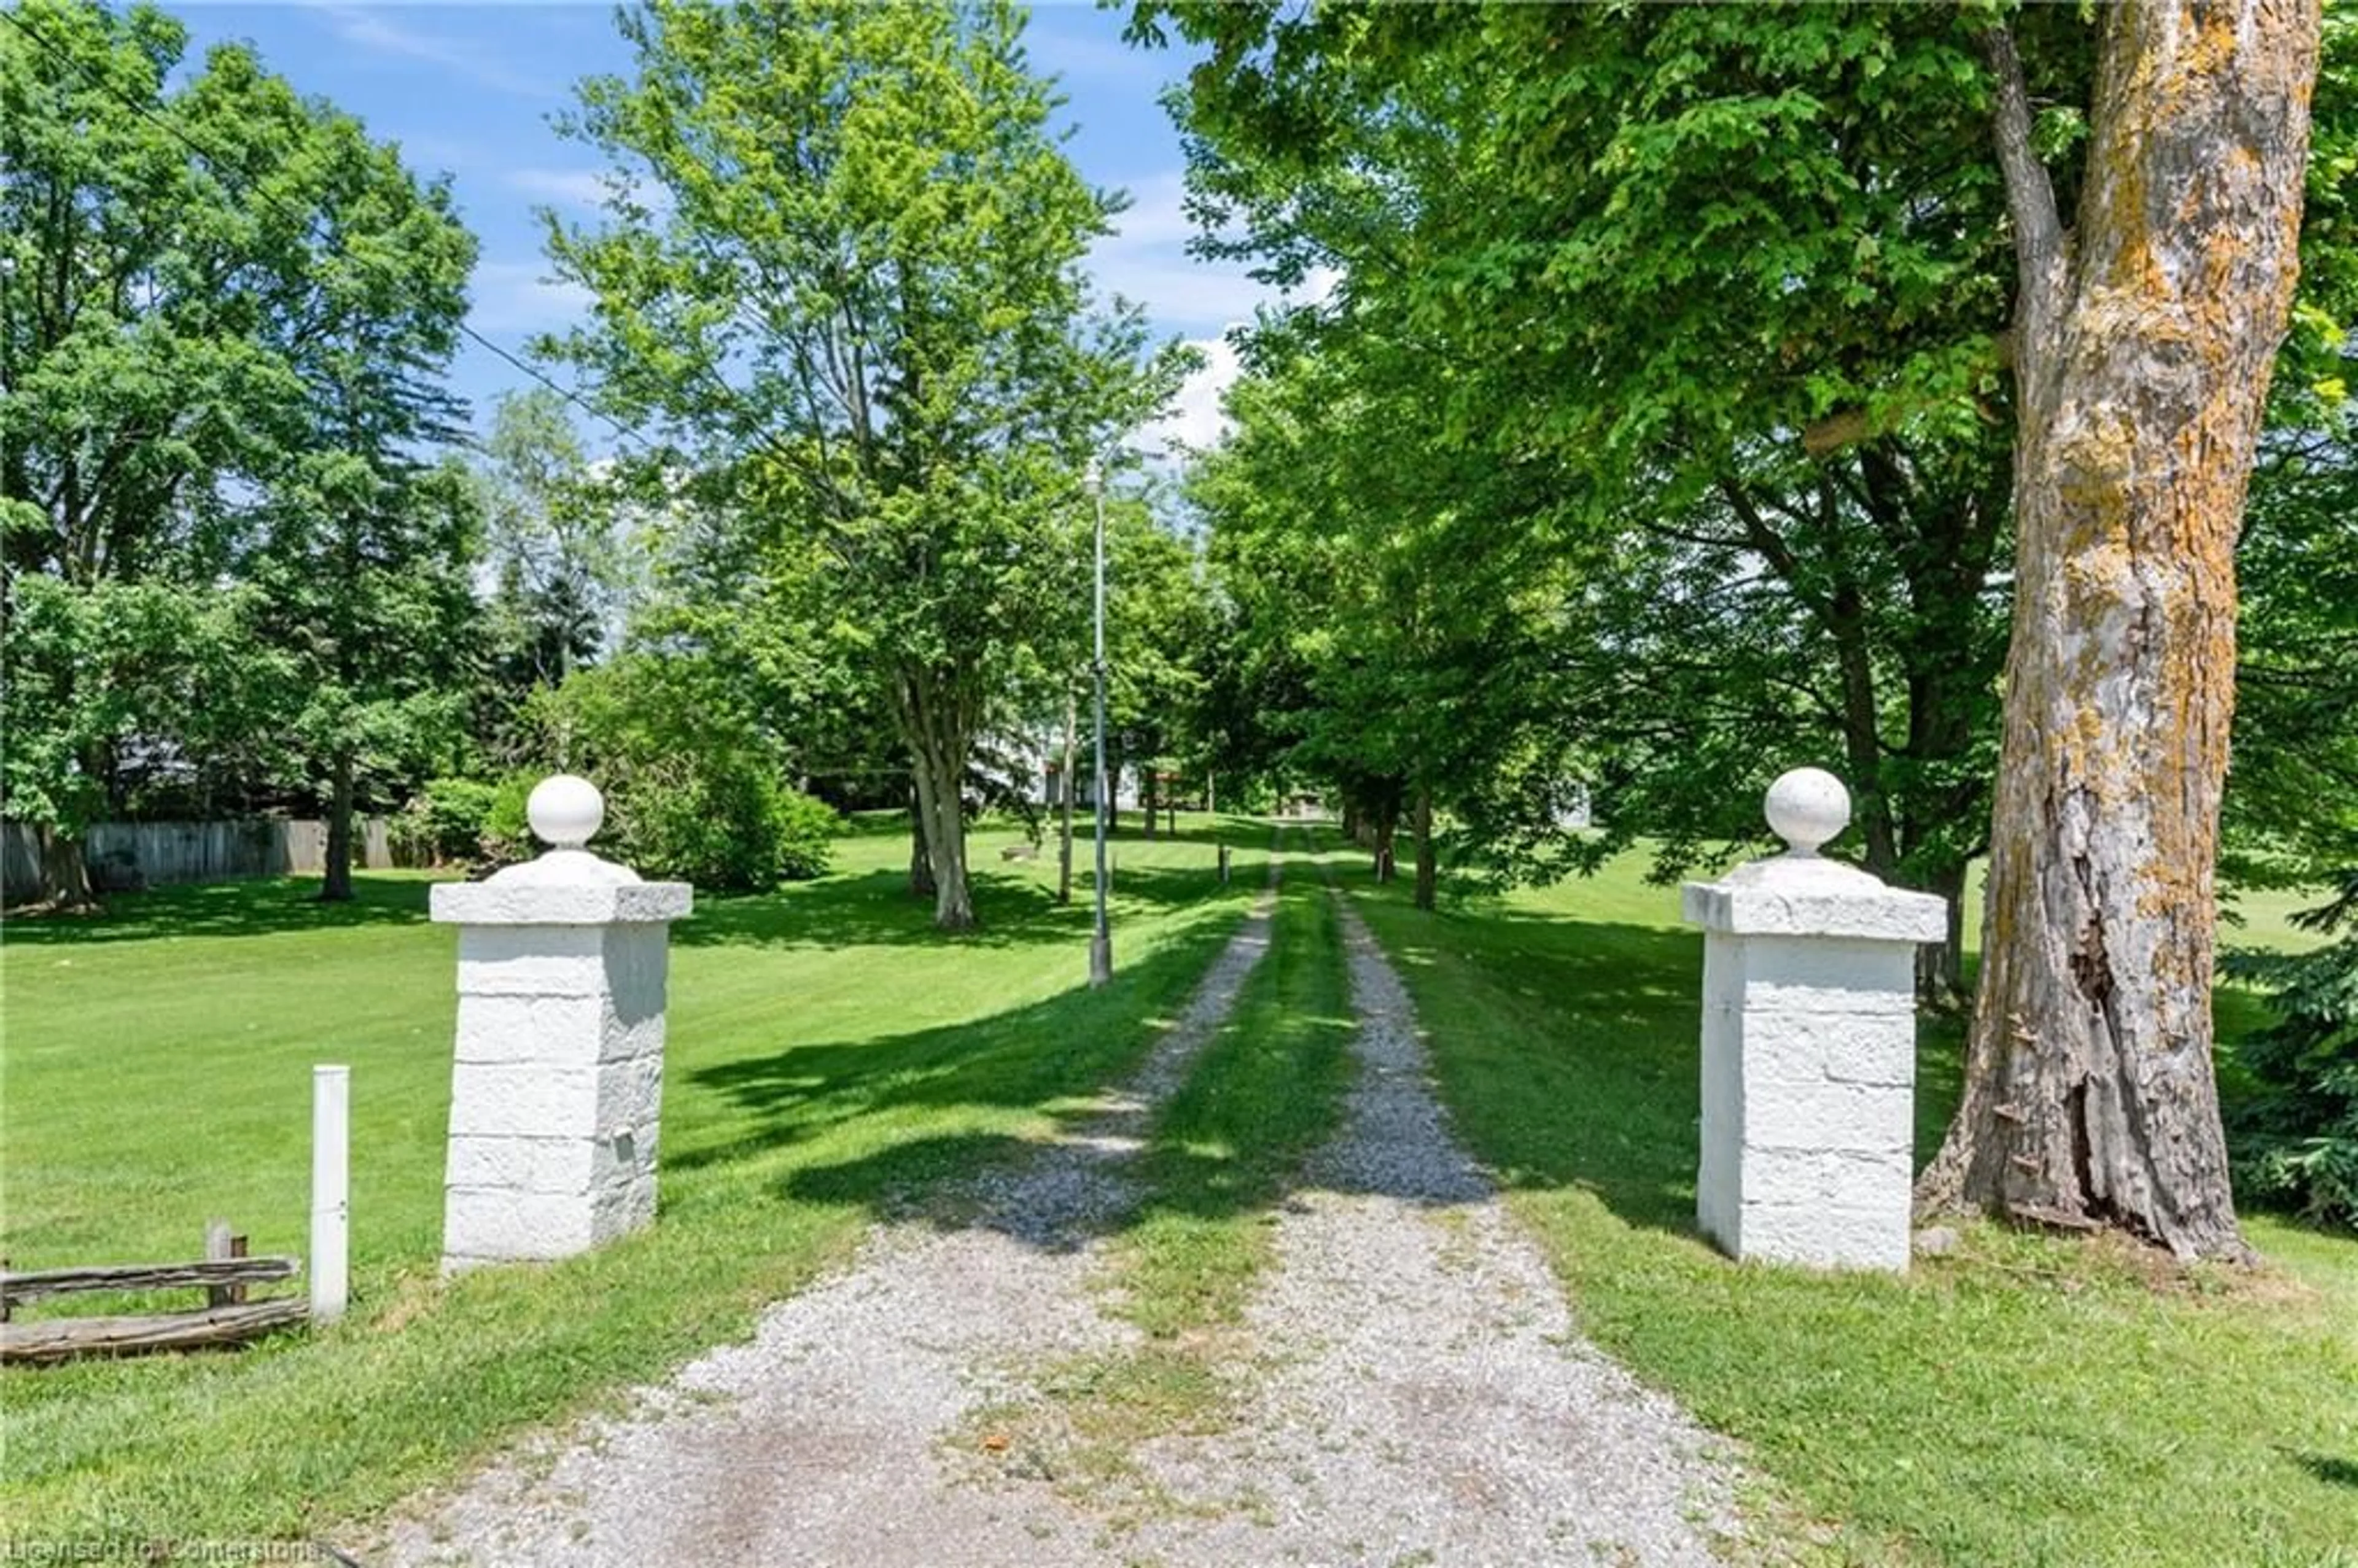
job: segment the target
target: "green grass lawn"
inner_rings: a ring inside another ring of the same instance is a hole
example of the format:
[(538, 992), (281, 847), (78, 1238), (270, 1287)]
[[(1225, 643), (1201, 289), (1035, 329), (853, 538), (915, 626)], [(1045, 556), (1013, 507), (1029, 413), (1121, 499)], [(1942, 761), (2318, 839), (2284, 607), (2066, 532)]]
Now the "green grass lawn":
[[(1379, 890), (1355, 867), (1354, 892), (1416, 999), (1458, 1132), (1495, 1171), (1569, 1290), (1581, 1328), (1712, 1426), (1741, 1440), (1773, 1491), (1763, 1534), (1792, 1534), (1828, 1560), (1973, 1564), (2358, 1564), (2358, 1243), (2262, 1216), (2247, 1217), (2248, 1234), (2270, 1262), (2258, 1276), (2158, 1269), (2140, 1249), (2048, 1240), (1974, 1226), (1960, 1256), (1921, 1261), (1905, 1281), (1725, 1262), (1693, 1234), (1701, 936), (1679, 925), (1676, 890), (1646, 886), (1627, 860), (1593, 880), (1420, 914), (1399, 884)], [(1923, 1029), (1919, 1156), (1929, 1157), (1957, 1096), (1956, 1028)], [(2297, 897), (2256, 908), (2233, 940), (2263, 943)], [(2224, 993), (2222, 1024), (2243, 1028), (2262, 1014), (2255, 999)]]
[(1198, 816), (1178, 840), (1118, 842), (1115, 984), (1087, 989), (1087, 881), (1069, 909), (1053, 903), (1054, 859), (1002, 862), (1017, 834), (985, 827), (973, 838), (983, 934), (946, 942), (903, 890), (907, 842), (900, 827), (847, 837), (831, 877), (762, 897), (705, 899), (674, 935), (660, 1223), (650, 1231), (559, 1267), (487, 1270), (444, 1289), (436, 1282), (454, 995), (455, 933), (425, 922), (426, 878), (364, 876), (355, 905), (322, 908), (301, 881), (228, 883), (124, 897), (103, 920), (10, 923), (0, 959), (5, 1054), (0, 1078), (0, 1247), (16, 1269), (199, 1256), (208, 1217), (230, 1218), (261, 1253), (305, 1249), (311, 1065), (352, 1065), (353, 1314), (335, 1330), (286, 1336), (238, 1354), (93, 1363), (0, 1375), (0, 1530), (19, 1539), (205, 1540), (330, 1531), (455, 1471), (521, 1426), (566, 1416), (747, 1328), (757, 1308), (810, 1277), (903, 1191), (1021, 1149), (1141, 1056), (1238, 920), (1263, 875), (1267, 828), (1231, 821), (1218, 830), (1238, 850), (1232, 885), (1213, 878), (1215, 828)]
[[(1001, 862), (1011, 831), (977, 835), (984, 935), (945, 943), (904, 894), (899, 827), (849, 837), (834, 876), (763, 898), (708, 899), (675, 935), (661, 1224), (586, 1259), (436, 1283), (455, 938), (425, 922), (423, 878), (367, 877), (359, 904), (325, 910), (296, 881), (179, 889), (127, 899), (100, 921), (11, 924), (0, 959), (0, 1248), (17, 1268), (192, 1256), (212, 1215), (250, 1232), (256, 1251), (303, 1250), (310, 1065), (353, 1066), (355, 1310), (345, 1325), (225, 1355), (98, 1363), (0, 1376), (0, 1535), (118, 1542), (340, 1533), (527, 1426), (573, 1415), (749, 1327), (755, 1312), (838, 1256), (871, 1217), (1052, 1131), (1143, 1056), (1263, 881), (1266, 827), (1228, 822), (1238, 874), (1217, 888), (1208, 823), (1174, 842), (1120, 844), (1115, 985), (1083, 987), (1088, 907), (1052, 903), (1053, 860)], [(1906, 1281), (1727, 1264), (1693, 1235), (1699, 939), (1627, 861), (1591, 881), (1420, 914), (1347, 854), (1331, 855), (1417, 998), (1460, 1133), (1493, 1168), (1570, 1290), (1583, 1330), (1747, 1449), (1767, 1488), (1760, 1532), (1829, 1559), (1961, 1563), (2353, 1563), (2358, 1535), (2358, 1243), (2255, 1217), (2264, 1273), (2157, 1271), (2144, 1255), (1973, 1228), (1960, 1256), (1921, 1263)], [(1112, 1304), (1150, 1331), (1142, 1355), (1065, 1369), (1070, 1418), (1111, 1450), (1225, 1409), (1216, 1361), (1267, 1256), (1267, 1219), (1336, 1110), (1347, 1015), (1336, 921), (1301, 855), (1270, 957), (1150, 1133), (1136, 1208), (1107, 1258)], [(1956, 1096), (1955, 1028), (1924, 1029), (1919, 1141), (1928, 1153)], [(2290, 899), (2252, 912), (2234, 941), (2275, 942)], [(2263, 1015), (2254, 998), (2222, 993), (2229, 1034)]]

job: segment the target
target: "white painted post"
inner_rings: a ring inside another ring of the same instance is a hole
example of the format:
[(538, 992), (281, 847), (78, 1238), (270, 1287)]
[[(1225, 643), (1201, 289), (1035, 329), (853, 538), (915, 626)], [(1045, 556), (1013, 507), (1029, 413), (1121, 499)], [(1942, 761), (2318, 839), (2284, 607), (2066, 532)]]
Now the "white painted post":
[(433, 920), (460, 925), (457, 1022), (448, 1148), (442, 1271), (447, 1274), (496, 1261), (557, 1259), (579, 1253), (648, 1223), (654, 1215), (669, 924), (689, 913), (693, 891), (685, 883), (651, 883), (584, 848), (602, 822), (603, 800), (587, 780), (558, 774), (534, 790), (526, 813), (549, 852), (478, 883), (437, 885), (430, 895)]
[(312, 1196), (308, 1271), (310, 1319), (318, 1324), (333, 1323), (346, 1312), (349, 1286), (349, 1067), (345, 1065), (314, 1065)]
[(1850, 797), (1838, 779), (1816, 768), (1781, 775), (1765, 801), (1768, 824), (1790, 846), (1785, 854), (1744, 865), (1714, 883), (1688, 883), (1682, 892), (1685, 918), (1704, 927), (1701, 1152), (1697, 1207), (1700, 1228), (1732, 1256), (1822, 1267), (1907, 1271), (1909, 1256), (1914, 1138), (1914, 948), (1946, 935), (1945, 903), (1934, 895), (1892, 889), (1865, 871), (1823, 859), (1816, 850), (1847, 826)]

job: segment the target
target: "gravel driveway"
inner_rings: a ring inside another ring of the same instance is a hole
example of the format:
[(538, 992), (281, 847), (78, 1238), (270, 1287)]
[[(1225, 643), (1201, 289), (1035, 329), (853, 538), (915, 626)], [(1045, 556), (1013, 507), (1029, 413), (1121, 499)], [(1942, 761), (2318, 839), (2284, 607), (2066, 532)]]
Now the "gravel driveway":
[(1057, 1568), (1062, 1565), (1703, 1563), (1731, 1524), (1732, 1465), (1676, 1410), (1576, 1338), (1556, 1281), (1450, 1136), (1432, 1096), (1405, 992), (1347, 905), (1360, 1073), (1341, 1126), (1280, 1215), (1278, 1257), (1230, 1372), (1251, 1382), (1249, 1420), (1215, 1436), (1152, 1439), (1133, 1457), (1158, 1506), (1140, 1509), (1136, 1485), (1093, 1496), (976, 1454), (974, 1422), (1040, 1398), (1040, 1369), (1136, 1346), (1137, 1330), (1101, 1311), (1090, 1281), (1102, 1235), (1133, 1200), (1121, 1167), (1268, 946), (1276, 867), (1265, 896), (1144, 1067), (1076, 1135), (981, 1187), (952, 1229), (920, 1219), (879, 1226), (849, 1269), (773, 1308), (750, 1343), (714, 1351), (638, 1400), (635, 1413), (530, 1443), (460, 1488), (407, 1509), (370, 1561), (404, 1564), (827, 1564), (848, 1568)]

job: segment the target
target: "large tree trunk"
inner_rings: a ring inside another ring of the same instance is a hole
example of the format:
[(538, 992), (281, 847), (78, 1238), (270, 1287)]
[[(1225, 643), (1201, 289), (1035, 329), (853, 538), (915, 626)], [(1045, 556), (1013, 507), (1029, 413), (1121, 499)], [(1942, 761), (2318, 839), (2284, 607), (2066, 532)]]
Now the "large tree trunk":
[(45, 826), (35, 829), (39, 862), (41, 899), (54, 910), (62, 913), (82, 913), (100, 907), (89, 877), (82, 842)]
[(1412, 821), (1415, 854), (1414, 905), (1420, 910), (1432, 911), (1435, 906), (1437, 881), (1436, 852), (1433, 836), (1432, 795), (1429, 786), (1419, 784), (1415, 795)]
[(927, 736), (915, 744), (913, 769), (935, 889), (935, 925), (943, 931), (966, 932), (976, 926), (966, 862), (965, 827), (960, 793), (965, 762), (963, 749), (953, 741)]
[(1157, 822), (1160, 805), (1159, 791), (1159, 773), (1152, 764), (1141, 767), (1142, 797), (1144, 812), (1144, 836), (1149, 841), (1157, 838)]
[(332, 755), (323, 882), (318, 897), (319, 902), (344, 902), (352, 899), (352, 834), (355, 757), (349, 748), (339, 748)]
[(936, 880), (928, 843), (925, 815), (922, 806), (913, 773), (909, 811), (910, 831), (909, 890), (912, 899), (933, 899), (936, 892)]
[(2017, 309), (2017, 587), (1981, 982), (1959, 1118), (1921, 1185), (1927, 1205), (1985, 1206), (2034, 1223), (2125, 1227), (2186, 1256), (2245, 1257), (2232, 1201), (2212, 1062), (2214, 857), (2233, 700), (2235, 546), (2269, 373), (2288, 312), (2320, 29), (2316, 0), (2252, 0), (2199, 6), (2181, 1), (2107, 10), (2077, 236), (2063, 234), (2045, 174), (2031, 151), (2028, 99), (2008, 34), (1992, 30), (1998, 137), (2021, 268)]
[(1056, 900), (1059, 904), (1070, 904), (1072, 893), (1073, 835), (1077, 736), (1076, 697), (1068, 691), (1059, 784), (1060, 848)]
[(1395, 841), (1397, 829), (1397, 806), (1388, 799), (1374, 809), (1369, 826), (1373, 838), (1374, 871), (1378, 882), (1390, 882), (1396, 874)]

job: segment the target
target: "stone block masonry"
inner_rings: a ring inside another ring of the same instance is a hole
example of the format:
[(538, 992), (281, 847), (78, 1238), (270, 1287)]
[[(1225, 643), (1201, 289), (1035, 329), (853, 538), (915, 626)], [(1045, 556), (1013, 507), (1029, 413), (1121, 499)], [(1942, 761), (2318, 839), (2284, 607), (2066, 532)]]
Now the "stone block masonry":
[(1816, 849), (1847, 825), (1848, 795), (1832, 775), (1806, 768), (1781, 777), (1768, 796), (1769, 823), (1791, 846), (1787, 854), (1742, 867), (1717, 882), (1684, 888), (1685, 917), (1704, 928), (1701, 1153), (1697, 1205), (1699, 1227), (1733, 1257), (1825, 1267), (1906, 1271), (1909, 1256), (1915, 1079), (1914, 946), (1944, 936), (1946, 910), (1938, 897), (1889, 888), (1866, 873), (1819, 857)]
[(459, 925), (458, 1009), (447, 1163), (444, 1273), (493, 1262), (557, 1259), (588, 1249), (648, 1223), (654, 1215), (664, 1055), (668, 924), (690, 912), (692, 892), (684, 883), (650, 883), (582, 849), (602, 816), (602, 803), (585, 781), (557, 777), (535, 789), (531, 813), (535, 832), (555, 847), (547, 855), (477, 884), (445, 884), (431, 891), (433, 919)]

